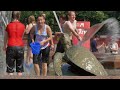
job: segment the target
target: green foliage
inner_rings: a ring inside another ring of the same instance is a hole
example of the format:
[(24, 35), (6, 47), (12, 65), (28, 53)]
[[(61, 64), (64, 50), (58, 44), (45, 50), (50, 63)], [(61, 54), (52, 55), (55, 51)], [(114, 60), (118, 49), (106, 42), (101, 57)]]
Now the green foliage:
[[(91, 25), (91, 26), (97, 23), (100, 23), (106, 19), (111, 17), (115, 17), (116, 19), (120, 20), (120, 12), (118, 11), (76, 11), (76, 20), (81, 21), (81, 20), (84, 21), (90, 21)], [(30, 15), (34, 15), (37, 19), (37, 16), (41, 13), (45, 13), (46, 15), (46, 23), (49, 24), (53, 32), (60, 31), (57, 23), (53, 13), (52, 11), (22, 11), (21, 14), (21, 20), (20, 18), (21, 22), (23, 22), (25, 24), (28, 22), (24, 20), (26, 19), (24, 18), (28, 18)], [(68, 15), (67, 14), (67, 12), (65, 11), (56, 11), (56, 13), (58, 17), (62, 14)]]

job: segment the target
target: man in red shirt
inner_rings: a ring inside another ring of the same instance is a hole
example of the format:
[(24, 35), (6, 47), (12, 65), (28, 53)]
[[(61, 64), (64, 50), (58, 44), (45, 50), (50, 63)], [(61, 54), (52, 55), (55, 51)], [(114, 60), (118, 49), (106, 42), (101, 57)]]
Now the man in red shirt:
[(12, 14), (13, 21), (8, 24), (5, 31), (4, 40), (4, 45), (3, 50), (6, 51), (6, 62), (7, 68), (6, 72), (10, 75), (13, 75), (15, 64), (15, 60), (16, 62), (16, 71), (18, 75), (22, 75), (23, 70), (24, 71), (23, 67), (24, 55), (24, 47), (23, 38), (22, 40), (24, 33), (25, 29), (25, 25), (23, 24), (19, 21), (20, 15), (20, 11), (13, 11)]

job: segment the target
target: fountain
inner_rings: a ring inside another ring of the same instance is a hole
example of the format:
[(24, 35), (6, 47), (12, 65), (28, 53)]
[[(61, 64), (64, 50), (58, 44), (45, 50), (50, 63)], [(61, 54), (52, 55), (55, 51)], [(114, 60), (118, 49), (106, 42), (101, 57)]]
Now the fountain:
[[(92, 37), (96, 33), (97, 33), (100, 29), (101, 31), (104, 26), (106, 31), (107, 30), (108, 31), (107, 36), (111, 36), (111, 40), (112, 39), (110, 42), (114, 40), (114, 41), (118, 40), (118, 37), (120, 33), (119, 32), (120, 28), (119, 30), (119, 25), (118, 21), (114, 18), (110, 18), (106, 20), (101, 23), (96, 24), (91, 27), (89, 31), (88, 29), (88, 32), (84, 35), (83, 40), (83, 41), (84, 42), (80, 43), (80, 45)], [(107, 53), (106, 55), (106, 53), (102, 55), (104, 55), (104, 58), (101, 60), (101, 64), (105, 67), (103, 68), (110, 67), (108, 68), (112, 67), (116, 68), (120, 67), (119, 60), (120, 60), (120, 56), (118, 55), (112, 55)], [(70, 66), (67, 62), (67, 64), (63, 64), (61, 68), (62, 69), (62, 73), (64, 73), (64, 70), (65, 70), (66, 74), (68, 71), (69, 73), (68, 75), (67, 73), (68, 77), (70, 75), (71, 77), (70, 72), (73, 76), (74, 74), (77, 75), (77, 74), (74, 73), (77, 72), (81, 69), (77, 67), (76, 68), (74, 67), (74, 71), (72, 66), (76, 66), (77, 65), (74, 65), (70, 64)], [(97, 56), (102, 53), (99, 53), (94, 55), (98, 58)], [(109, 61), (111, 62), (112, 60), (113, 64), (113, 65), (108, 63), (110, 62)], [(107, 64), (104, 62), (107, 61)], [(52, 65), (54, 64), (50, 64)], [(53, 66), (49, 66), (51, 67)], [(88, 75), (90, 75), (89, 73)], [(107, 65), (108, 64), (110, 65)], [(67, 69), (65, 69), (64, 68), (65, 68)], [(70, 68), (72, 69), (69, 69)]]
[[(118, 42), (119, 40), (120, 33), (120, 29), (118, 20), (114, 19), (116, 18), (111, 18), (109, 19), (108, 19), (104, 22), (107, 23), (103, 26), (102, 30), (106, 30), (107, 33), (106, 34), (107, 38), (106, 36), (106, 40), (109, 40), (108, 43), (109, 41), (108, 46), (109, 48), (110, 43), (114, 42)], [(120, 57), (119, 53), (116, 55), (114, 55), (109, 52), (110, 53), (102, 53), (104, 54), (96, 53), (95, 56), (99, 59), (97, 60), (101, 60), (100, 61), (106, 69), (116, 69), (120, 68)]]
[[(92, 27), (91, 30), (87, 30), (90, 31), (85, 35), (84, 40), (84, 42), (89, 39), (96, 33), (100, 30), (101, 30), (101, 27), (105, 27), (110, 33), (108, 33), (108, 36), (111, 36), (112, 40), (118, 40), (119, 33), (119, 29), (118, 24), (116, 20), (112, 18), (109, 19), (104, 22), (97, 24), (95, 24), (95, 27)], [(4, 21), (2, 20), (2, 16), (0, 14), (0, 20), (3, 21), (0, 25), (1, 25), (2, 28), (0, 28), (1, 29), (0, 32), (0, 74), (4, 75), (4, 74), (6, 70), (5, 55), (2, 49), (3, 45), (3, 40), (4, 32), (3, 32), (5, 29), (6, 24), (10, 22), (11, 18), (10, 20), (11, 15), (10, 13), (12, 12), (6, 12), (6, 17), (4, 17)], [(78, 73), (74, 73), (76, 72), (78, 71), (75, 71), (79, 69), (80, 70), (78, 67), (73, 67), (69, 64), (65, 63), (62, 66), (62, 71), (64, 75), (62, 76), (78, 76), (79, 72)], [(108, 61), (110, 60), (108, 59), (117, 60), (119, 59), (120, 61), (120, 56), (118, 55), (104, 54), (104, 56), (105, 56), (103, 60), (101, 60), (101, 62), (105, 68), (107, 66), (110, 66), (105, 64), (105, 60)], [(52, 76), (55, 76), (54, 68), (53, 67), (53, 63), (50, 63), (49, 66), (49, 72), (48, 74)], [(117, 63), (113, 65), (116, 65), (116, 67), (120, 67), (120, 64), (119, 63)], [(29, 75), (34, 75), (34, 70), (31, 71), (33, 72)], [(25, 72), (24, 75), (28, 75), (25, 73), (27, 72), (25, 68)], [(115, 32), (111, 30), (115, 29)]]
[(0, 28), (1, 26), (0, 31), (0, 74), (3, 74), (5, 71), (5, 64), (6, 66), (5, 61), (5, 51), (4, 53), (2, 47), (3, 49), (3, 42), (4, 44), (3, 39), (4, 33), (5, 25), (3, 21), (2, 22), (2, 17), (0, 13), (0, 22), (1, 20), (0, 24)]

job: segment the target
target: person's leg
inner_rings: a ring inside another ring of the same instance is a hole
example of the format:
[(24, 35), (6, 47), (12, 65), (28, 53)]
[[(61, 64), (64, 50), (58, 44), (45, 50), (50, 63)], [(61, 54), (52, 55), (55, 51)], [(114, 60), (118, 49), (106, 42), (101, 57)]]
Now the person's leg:
[(27, 53), (27, 58), (26, 63), (28, 64), (32, 63), (32, 58), (33, 60), (32, 56), (32, 53), (30, 45), (31, 41), (32, 42), (30, 38), (30, 36), (28, 36), (28, 40)]
[(22, 72), (24, 72), (23, 64), (24, 62), (24, 49), (21, 47), (17, 47), (16, 50), (17, 55), (16, 56), (16, 71), (18, 76), (22, 76)]
[(40, 57), (40, 54), (38, 55), (33, 54), (33, 59), (34, 69), (37, 76), (40, 76), (40, 70), (39, 63), (40, 59), (39, 61)]
[(6, 53), (6, 64), (7, 68), (6, 73), (7, 71), (8, 75), (13, 75), (15, 65), (15, 61), (14, 56), (15, 58), (15, 52), (13, 48), (9, 47), (8, 46)]
[(26, 64), (29, 64), (29, 46), (27, 46), (27, 51), (26, 60)]
[(47, 76), (47, 70), (48, 72), (47, 67), (47, 65), (49, 61), (49, 57), (50, 47), (48, 47), (43, 50), (42, 51), (42, 74), (43, 76)]
[(33, 52), (32, 54), (31, 46), (30, 48), (30, 63), (33, 63)]
[(43, 61), (42, 66), (42, 74), (43, 76), (47, 76), (47, 63), (44, 63)]
[(32, 58), (33, 55), (32, 54), (31, 47), (28, 47), (28, 61), (30, 65), (33, 61), (32, 62), (33, 56)]
[(40, 71), (39, 64), (34, 64), (34, 69), (37, 76), (40, 76)]

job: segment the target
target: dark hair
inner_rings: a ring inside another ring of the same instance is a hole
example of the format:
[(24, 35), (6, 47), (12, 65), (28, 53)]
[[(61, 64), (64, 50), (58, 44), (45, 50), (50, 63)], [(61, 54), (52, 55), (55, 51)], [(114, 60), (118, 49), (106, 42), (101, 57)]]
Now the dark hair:
[(42, 18), (46, 19), (46, 14), (42, 13), (37, 17), (44, 17)]
[(100, 36), (99, 35), (95, 35), (94, 38), (99, 38)]
[(21, 12), (19, 11), (12, 11), (12, 18), (15, 19), (15, 18), (18, 19), (20, 18)]
[(66, 14), (65, 16), (64, 14), (60, 16), (59, 19), (62, 18), (64, 20), (66, 20)]

